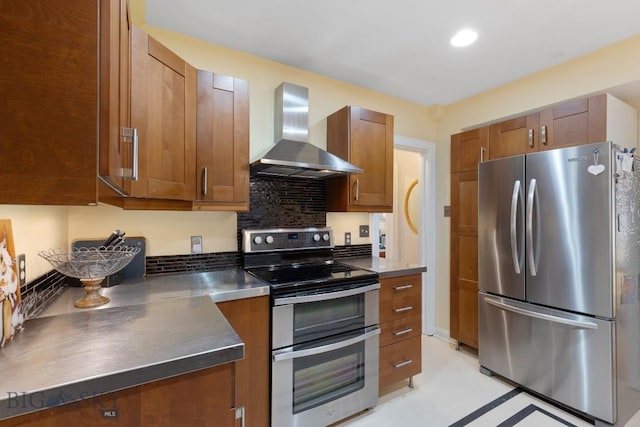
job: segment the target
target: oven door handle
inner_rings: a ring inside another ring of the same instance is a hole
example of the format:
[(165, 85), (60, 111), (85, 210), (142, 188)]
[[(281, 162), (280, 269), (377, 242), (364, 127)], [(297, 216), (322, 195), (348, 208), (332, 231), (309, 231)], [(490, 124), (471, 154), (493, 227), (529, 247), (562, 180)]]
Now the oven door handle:
[(272, 356), (274, 362), (303, 357), (316, 355), (325, 353), (346, 347), (360, 342), (375, 336), (380, 335), (381, 331), (377, 326), (372, 329), (358, 336), (334, 343), (312, 348), (295, 351), (290, 347), (276, 351)]
[(305, 295), (292, 297), (274, 298), (274, 306), (290, 304), (314, 302), (323, 301), (356, 295), (365, 293), (371, 291), (380, 289), (380, 283), (376, 283), (360, 287), (333, 292), (322, 293), (320, 294)]

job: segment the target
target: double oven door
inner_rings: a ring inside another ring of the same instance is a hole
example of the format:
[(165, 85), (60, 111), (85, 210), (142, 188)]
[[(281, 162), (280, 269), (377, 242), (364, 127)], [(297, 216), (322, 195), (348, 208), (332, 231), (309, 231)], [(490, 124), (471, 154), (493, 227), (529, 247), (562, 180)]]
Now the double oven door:
[(379, 335), (380, 331), (378, 324), (379, 282), (343, 286), (325, 291), (274, 297), (272, 312), (272, 426), (325, 426), (376, 404), (378, 396)]

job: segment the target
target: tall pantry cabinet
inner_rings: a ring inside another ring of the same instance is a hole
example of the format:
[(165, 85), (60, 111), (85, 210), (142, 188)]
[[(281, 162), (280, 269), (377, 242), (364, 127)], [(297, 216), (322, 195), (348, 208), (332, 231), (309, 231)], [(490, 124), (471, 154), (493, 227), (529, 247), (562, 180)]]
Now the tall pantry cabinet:
[(531, 113), (460, 133), (451, 136), (451, 241), (450, 264), (450, 335), (460, 343), (478, 348), (478, 315), (477, 311), (478, 279), (477, 218), (478, 214), (477, 171), (479, 162), (504, 157), (558, 148), (605, 141), (610, 141), (631, 148), (638, 144), (638, 119), (636, 110), (610, 94), (602, 94), (564, 102)]
[(451, 137), (451, 205), (450, 280), (450, 334), (452, 338), (476, 348), (478, 344), (478, 310), (477, 306), (478, 276), (477, 244), (478, 234), (477, 208), (478, 204), (478, 189), (477, 166), (488, 155), (489, 141), (489, 128), (486, 126), (481, 128), (462, 132)]

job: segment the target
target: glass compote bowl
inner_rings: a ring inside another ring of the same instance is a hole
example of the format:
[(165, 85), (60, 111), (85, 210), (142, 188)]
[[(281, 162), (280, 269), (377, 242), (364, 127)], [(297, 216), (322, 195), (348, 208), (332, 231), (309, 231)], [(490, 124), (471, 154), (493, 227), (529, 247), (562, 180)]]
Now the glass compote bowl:
[(37, 254), (45, 259), (59, 272), (67, 276), (77, 278), (83, 283), (83, 288), (86, 294), (83, 298), (76, 301), (74, 305), (78, 308), (87, 308), (96, 307), (108, 303), (111, 299), (100, 294), (99, 289), (104, 278), (124, 268), (140, 250), (141, 248), (117, 245), (118, 246), (99, 247), (95, 248), (83, 247), (76, 248), (71, 252), (55, 249), (41, 251)]

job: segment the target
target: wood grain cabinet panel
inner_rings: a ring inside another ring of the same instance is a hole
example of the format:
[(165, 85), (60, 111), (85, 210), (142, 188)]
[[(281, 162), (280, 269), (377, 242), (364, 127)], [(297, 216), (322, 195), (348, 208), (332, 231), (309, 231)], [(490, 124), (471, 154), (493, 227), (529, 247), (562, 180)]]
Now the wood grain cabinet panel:
[(477, 170), (477, 163), (485, 159), (488, 154), (489, 144), (489, 126), (479, 128), (459, 133), (451, 136), (451, 173)]
[(545, 150), (564, 147), (605, 141), (607, 136), (606, 122), (607, 94), (597, 96), (564, 103), (540, 111), (540, 119), (541, 137), (540, 150)]
[[(146, 384), (116, 392), (106, 394), (1, 421), (3, 426), (39, 427), (100, 426), (147, 426), (168, 427), (180, 425), (198, 426), (202, 425), (235, 426), (235, 412), (232, 406), (234, 391), (234, 363), (229, 363), (179, 376)], [(114, 418), (103, 416), (104, 411), (110, 411)]]
[(197, 100), (196, 187), (194, 209), (205, 209), (246, 211), (249, 207), (249, 87), (247, 81), (224, 75), (197, 69)]
[(131, 84), (131, 126), (138, 130), (139, 142), (139, 179), (128, 181), (128, 194), (133, 197), (162, 199), (193, 200), (195, 189), (196, 73), (193, 67), (174, 53), (134, 25), (132, 29)]
[(268, 426), (270, 422), (270, 392), (269, 379), (270, 357), (269, 327), (270, 315), (270, 305), (268, 296), (264, 296), (217, 303), (218, 307), (245, 344), (245, 359), (236, 362), (234, 407), (245, 407), (245, 425), (254, 427)]
[(364, 170), (363, 174), (350, 174), (346, 176), (327, 179), (327, 210), (343, 212), (392, 212), (393, 204), (393, 140), (394, 116), (353, 106), (347, 106), (327, 117), (327, 150)]
[(381, 286), (380, 295), (380, 309), (379, 318), (381, 331), (380, 342), (379, 394), (383, 395), (391, 391), (391, 386), (421, 372), (421, 336), (422, 312), (421, 308), (422, 290), (422, 274), (411, 275), (380, 279)]
[(539, 142), (539, 115), (536, 113), (501, 122), (490, 126), (489, 145), (489, 159), (493, 159), (523, 154), (536, 151), (538, 150)]
[(102, 1), (100, 19), (103, 36), (100, 41), (101, 68), (100, 89), (100, 127), (99, 150), (99, 176), (112, 188), (121, 193), (125, 193), (125, 179), (131, 177), (132, 169), (133, 139), (128, 130), (130, 126), (130, 60), (131, 26), (127, 0), (114, 0), (106, 2)]
[(397, 383), (421, 372), (421, 337), (417, 336), (389, 345), (380, 348), (380, 368), (379, 379), (381, 394), (384, 394), (384, 390), (389, 390), (389, 386)]
[(101, 5), (109, 3), (96, 0), (74, 0), (54, 2), (44, 0), (0, 2), (0, 53), (4, 68), (0, 74), (0, 179), (0, 203), (20, 204), (84, 205), (97, 203), (98, 104), (99, 100), (100, 58), (99, 45), (101, 28), (99, 18)]
[(421, 315), (402, 318), (397, 320), (381, 323), (380, 347), (383, 347), (387, 345), (420, 335), (421, 327)]

